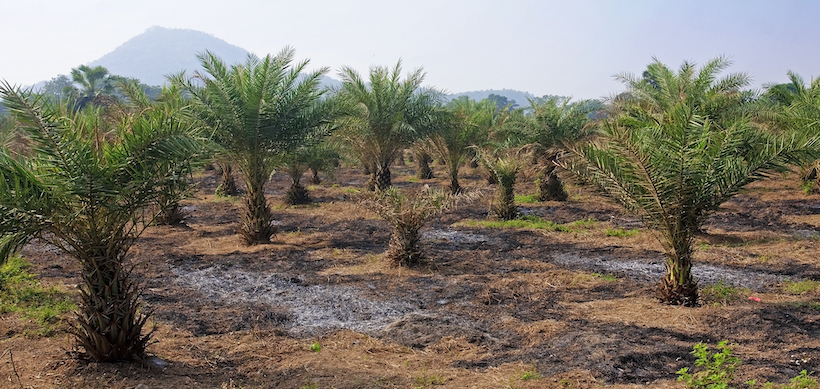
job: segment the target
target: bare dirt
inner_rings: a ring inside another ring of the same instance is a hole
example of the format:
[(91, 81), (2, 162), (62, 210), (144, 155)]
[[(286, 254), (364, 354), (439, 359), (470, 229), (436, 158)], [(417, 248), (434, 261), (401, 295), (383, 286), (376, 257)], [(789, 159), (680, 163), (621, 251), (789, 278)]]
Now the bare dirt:
[[(631, 387), (678, 387), (675, 371), (693, 365), (692, 346), (701, 341), (713, 345), (724, 339), (737, 344), (736, 352), (744, 362), (737, 382), (753, 379), (785, 382), (801, 370), (820, 371), (820, 293), (816, 290), (798, 296), (784, 292), (783, 285), (790, 280), (819, 280), (820, 197), (803, 194), (794, 175), (753, 184), (710, 219), (697, 241), (695, 273), (702, 288), (719, 283), (738, 286), (739, 296), (728, 298), (705, 293), (703, 307), (687, 308), (659, 304), (653, 297), (654, 284), (663, 272), (663, 255), (655, 238), (634, 218), (588, 188), (570, 184), (571, 201), (521, 205), (522, 210), (561, 224), (593, 219), (573, 226), (571, 232), (470, 227), (459, 221), (486, 218), (487, 202), (477, 202), (436, 218), (424, 232), (429, 264), (419, 269), (398, 268), (380, 259), (391, 234), (386, 223), (353, 205), (348, 195), (367, 179), (353, 169), (341, 169), (336, 178), (310, 188), (316, 204), (291, 208), (280, 204), (288, 179), (277, 174), (267, 189), (281, 230), (272, 245), (245, 247), (236, 234), (240, 201), (214, 197), (218, 174), (212, 170), (197, 176), (197, 197), (185, 202), (189, 215), (184, 226), (149, 228), (129, 255), (145, 290), (143, 298), (157, 325), (149, 360), (101, 365), (74, 360), (72, 338), (63, 331), (49, 337), (23, 336), (26, 321), (12, 313), (0, 314), (1, 351), (0, 388), (403, 388), (437, 386), (454, 388)], [(23, 250), (42, 282), (72, 290), (78, 282), (78, 268), (71, 258), (34, 243)], [(396, 186), (446, 185), (445, 180), (416, 181), (409, 166), (394, 169)], [(480, 176), (467, 170), (464, 185), (483, 186)], [(638, 230), (630, 236), (607, 236), (608, 229)], [(532, 193), (533, 185), (522, 183), (517, 192)]]

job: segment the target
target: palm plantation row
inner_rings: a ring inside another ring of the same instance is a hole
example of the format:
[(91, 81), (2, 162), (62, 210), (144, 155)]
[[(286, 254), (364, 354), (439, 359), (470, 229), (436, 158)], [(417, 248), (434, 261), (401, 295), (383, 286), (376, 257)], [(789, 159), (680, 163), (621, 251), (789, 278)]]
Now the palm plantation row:
[[(140, 310), (140, 289), (131, 278), (127, 252), (145, 228), (156, 223), (176, 223), (182, 220), (180, 201), (190, 194), (189, 174), (216, 160), (223, 171), (222, 193), (236, 194), (232, 171), (245, 183), (239, 233), (248, 245), (269, 243), (277, 230), (264, 188), (276, 168), (287, 173), (293, 182), (286, 202), (299, 203), (311, 200), (299, 180), (307, 172), (331, 171), (341, 156), (347, 156), (371, 176), (365, 191), (357, 197), (360, 204), (385, 218), (395, 230), (387, 256), (402, 265), (416, 265), (424, 255), (418, 248), (419, 230), (432, 216), (461, 200), (476, 200), (484, 191), (464, 189), (459, 182), (459, 168), (467, 162), (483, 166), (488, 181), (497, 185), (489, 217), (508, 219), (518, 217), (514, 199), (515, 182), (525, 176), (536, 179), (539, 201), (568, 199), (558, 169), (572, 172), (642, 218), (666, 252), (666, 272), (657, 291), (662, 302), (692, 306), (698, 305), (698, 288), (691, 271), (693, 237), (708, 217), (747, 184), (771, 173), (803, 165), (812, 179), (817, 177), (816, 161), (820, 156), (820, 80), (808, 86), (795, 74), (790, 84), (773, 86), (760, 96), (746, 90), (750, 78), (740, 73), (717, 78), (730, 63), (721, 57), (698, 68), (686, 62), (676, 72), (655, 60), (640, 77), (620, 75), (627, 89), (601, 109), (588, 100), (536, 99), (526, 108), (497, 107), (494, 102), (458, 98), (445, 104), (439, 91), (423, 87), (424, 73), (419, 69), (402, 78), (401, 62), (392, 67), (373, 67), (367, 79), (348, 67), (339, 71), (344, 85), (338, 90), (322, 90), (318, 80), (328, 69), (305, 72), (307, 61), (295, 62), (292, 48), (273, 56), (249, 57), (244, 64), (229, 66), (208, 52), (200, 56), (205, 73), (175, 74), (157, 97), (151, 100), (135, 81), (109, 77), (104, 69), (79, 68), (73, 76), (82, 87), (57, 99), (1, 84), (0, 95), (11, 114), (4, 119), (0, 171), (0, 259), (5, 260), (34, 238), (53, 245), (78, 260), (83, 270), (82, 305), (72, 330), (89, 356), (98, 361), (122, 360), (142, 355), (152, 335), (144, 331), (149, 313)], [(421, 165), (433, 157), (447, 168), (449, 188), (404, 194), (392, 188), (391, 167), (411, 149)], [(122, 98), (102, 98), (110, 81)]]

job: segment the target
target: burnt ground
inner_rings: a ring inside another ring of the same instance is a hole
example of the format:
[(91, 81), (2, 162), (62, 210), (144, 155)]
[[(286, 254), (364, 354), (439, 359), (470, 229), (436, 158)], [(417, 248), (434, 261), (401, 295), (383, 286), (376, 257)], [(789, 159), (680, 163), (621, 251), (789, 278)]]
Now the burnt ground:
[[(653, 299), (654, 284), (664, 270), (660, 244), (640, 222), (588, 188), (570, 184), (571, 201), (521, 205), (522, 211), (570, 226), (571, 232), (473, 227), (463, 220), (487, 218), (487, 201), (478, 201), (436, 218), (424, 232), (428, 265), (412, 269), (395, 267), (381, 259), (391, 234), (385, 222), (353, 205), (349, 194), (367, 179), (354, 170), (342, 169), (334, 179), (310, 188), (316, 203), (294, 208), (280, 204), (288, 179), (277, 174), (267, 189), (281, 230), (272, 245), (245, 247), (236, 234), (240, 201), (213, 196), (219, 175), (211, 170), (198, 175), (196, 197), (185, 202), (189, 215), (184, 226), (149, 228), (129, 255), (145, 290), (143, 298), (157, 325), (151, 359), (134, 363), (94, 364), (73, 359), (71, 337), (63, 331), (49, 337), (23, 336), (26, 322), (10, 312), (0, 316), (3, 347), (14, 356), (0, 359), (1, 386), (18, 387), (15, 368), (23, 387), (154, 388), (400, 388), (428, 386), (494, 388), (678, 386), (675, 371), (693, 364), (692, 345), (729, 340), (743, 362), (737, 382), (753, 379), (784, 382), (803, 370), (820, 371), (820, 308), (817, 289), (801, 295), (787, 294), (782, 285), (793, 280), (820, 280), (817, 248), (820, 231), (820, 197), (802, 194), (794, 175), (753, 184), (712, 217), (697, 240), (695, 273), (705, 291), (701, 308), (666, 306)], [(23, 250), (41, 281), (71, 290), (78, 282), (78, 268), (71, 258), (34, 243)], [(416, 183), (410, 167), (396, 167), (396, 186), (447, 185), (443, 179)], [(478, 175), (466, 170), (464, 184), (475, 187), (484, 185)], [(729, 296), (709, 291), (712, 285), (731, 285), (736, 293)], [(619, 228), (636, 231), (627, 236), (608, 236), (607, 232)], [(518, 193), (532, 193), (532, 184), (521, 183)], [(540, 374), (540, 379), (521, 380), (527, 372)]]

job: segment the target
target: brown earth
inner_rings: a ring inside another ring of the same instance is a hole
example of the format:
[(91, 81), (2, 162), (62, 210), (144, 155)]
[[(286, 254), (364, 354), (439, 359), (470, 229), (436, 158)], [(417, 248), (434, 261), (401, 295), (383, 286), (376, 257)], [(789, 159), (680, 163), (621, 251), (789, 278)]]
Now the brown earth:
[[(397, 268), (379, 259), (389, 240), (388, 224), (355, 206), (349, 199), (350, 190), (361, 187), (367, 177), (354, 170), (342, 169), (333, 180), (311, 188), (316, 204), (291, 208), (280, 204), (288, 179), (276, 174), (268, 190), (281, 231), (271, 245), (244, 247), (237, 235), (239, 201), (214, 197), (218, 174), (213, 171), (198, 176), (196, 198), (185, 202), (189, 215), (184, 226), (149, 228), (129, 255), (145, 288), (144, 300), (157, 324), (149, 360), (111, 364), (88, 363), (74, 359), (72, 338), (63, 331), (47, 338), (23, 335), (32, 324), (9, 312), (0, 316), (1, 333), (0, 388), (402, 388), (437, 386), (453, 388), (630, 387), (678, 387), (675, 371), (694, 364), (692, 345), (702, 341), (713, 346), (722, 339), (737, 344), (736, 352), (743, 362), (737, 382), (753, 379), (784, 382), (802, 370), (815, 371), (820, 368), (820, 307), (817, 290), (799, 296), (786, 293), (781, 286), (787, 280), (820, 280), (817, 246), (820, 229), (820, 198), (802, 193), (795, 175), (753, 184), (710, 219), (696, 243), (696, 274), (703, 288), (721, 281), (742, 288), (739, 299), (705, 293), (703, 307), (689, 308), (662, 305), (653, 298), (653, 287), (663, 268), (659, 242), (638, 221), (587, 188), (570, 184), (571, 201), (521, 205), (522, 211), (571, 226), (572, 232), (472, 227), (460, 221), (486, 218), (487, 201), (467, 205), (434, 220), (425, 233), (429, 265), (419, 269)], [(79, 281), (76, 262), (48, 247), (32, 244), (23, 250), (42, 283), (74, 288)], [(396, 186), (447, 185), (444, 180), (416, 182), (409, 166), (394, 168)], [(465, 170), (464, 184), (475, 187), (484, 184), (477, 174)], [(607, 229), (639, 230), (632, 236), (607, 236)], [(524, 183), (517, 192), (530, 194), (534, 186)]]

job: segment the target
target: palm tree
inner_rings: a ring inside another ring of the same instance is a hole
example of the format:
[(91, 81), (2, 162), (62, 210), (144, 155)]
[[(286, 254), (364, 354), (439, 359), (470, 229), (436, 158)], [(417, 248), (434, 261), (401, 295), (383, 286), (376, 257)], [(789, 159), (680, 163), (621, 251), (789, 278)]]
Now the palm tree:
[(539, 201), (565, 201), (568, 195), (556, 170), (558, 160), (565, 151), (566, 145), (571, 144), (589, 135), (586, 125), (589, 121), (589, 116), (591, 105), (586, 101), (571, 103), (570, 99), (560, 99), (555, 97), (544, 100), (530, 100), (530, 113), (526, 115), (520, 115), (510, 120), (510, 126), (519, 126), (525, 143), (529, 144), (536, 164), (539, 166), (537, 176), (537, 195)]
[(374, 67), (370, 69), (369, 82), (365, 81), (356, 71), (348, 67), (343, 67), (340, 74), (344, 83), (340, 91), (340, 96), (356, 106), (355, 111), (348, 115), (343, 135), (359, 155), (360, 161), (372, 168), (371, 186), (380, 190), (391, 186), (391, 176), (390, 167), (398, 154), (432, 128), (433, 115), (439, 103), (440, 93), (434, 90), (421, 88), (425, 73), (420, 69), (415, 70), (401, 81), (401, 60), (392, 70), (385, 67)]
[[(172, 173), (167, 175), (165, 181), (157, 187), (159, 194), (156, 203), (159, 213), (155, 223), (165, 225), (177, 225), (182, 223), (186, 216), (181, 205), (181, 201), (192, 196), (193, 188), (189, 180), (194, 170), (207, 162), (211, 156), (212, 147), (204, 143), (197, 159), (191, 158), (184, 163), (178, 163), (174, 161), (166, 161), (168, 171)], [(125, 97), (121, 103), (123, 110), (135, 115), (155, 111), (162, 111), (167, 115), (182, 119), (186, 118), (185, 112), (187, 104), (180, 90), (173, 85), (163, 87), (161, 92), (156, 101), (152, 101), (137, 80), (121, 78), (114, 81), (114, 85), (121, 94)]]
[(685, 62), (676, 73), (657, 60), (647, 67), (653, 82), (627, 75), (620, 76), (629, 93), (617, 103), (615, 114), (599, 122), (600, 136), (589, 144), (570, 147), (575, 157), (561, 165), (595, 183), (609, 196), (643, 219), (644, 223), (654, 232), (666, 252), (666, 273), (660, 281), (659, 296), (665, 303), (693, 306), (698, 305), (698, 288), (692, 273), (692, 244), (695, 234), (709, 215), (747, 184), (766, 176), (769, 171), (786, 168), (787, 164), (802, 161), (817, 155), (820, 138), (792, 133), (776, 135), (759, 130), (751, 123), (751, 113), (744, 109), (746, 95), (740, 90), (748, 84), (749, 77), (743, 74), (731, 74), (719, 79), (717, 75), (731, 63), (725, 58), (716, 58), (697, 70), (693, 64)]
[(375, 213), (390, 224), (392, 232), (388, 250), (385, 254), (386, 258), (401, 266), (417, 266), (423, 263), (424, 256), (421, 244), (421, 235), (420, 231), (433, 217), (454, 207), (458, 202), (471, 201), (477, 198), (479, 193), (463, 194), (456, 196), (441, 190), (425, 188), (417, 192), (403, 193), (393, 187), (378, 191), (361, 193), (357, 199), (357, 205)]
[[(820, 126), (820, 77), (816, 78), (807, 86), (803, 78), (792, 72), (788, 72), (791, 83), (769, 86), (762, 99), (765, 103), (763, 121), (771, 125), (776, 132), (783, 129), (796, 128), (817, 133)], [(818, 190), (820, 186), (820, 160), (814, 160), (802, 166), (802, 176), (806, 190)]]
[(207, 74), (195, 73), (194, 78), (205, 85), (200, 87), (182, 74), (173, 76), (171, 80), (191, 96), (194, 114), (201, 123), (214, 132), (214, 140), (224, 148), (224, 157), (230, 165), (238, 169), (245, 183), (245, 206), (242, 212), (240, 232), (246, 244), (269, 243), (277, 228), (272, 224), (273, 217), (265, 196), (264, 188), (280, 155), (295, 149), (312, 140), (330, 133), (340, 110), (335, 99), (322, 99), (324, 91), (319, 88), (320, 77), (327, 72), (326, 68), (303, 74), (308, 62), (293, 63), (294, 50), (287, 47), (275, 56), (269, 55), (261, 59), (251, 55), (244, 64), (228, 67), (212, 53), (206, 52), (198, 57)]
[(485, 143), (494, 124), (496, 105), (491, 101), (486, 99), (480, 102), (476, 102), (468, 97), (464, 96), (451, 101), (446, 105), (447, 114), (442, 126), (426, 140), (427, 148), (441, 161), (446, 165), (450, 182), (449, 189), (452, 194), (457, 194), (462, 190), (458, 180), (459, 167), (467, 160), (474, 156), (474, 152), (471, 146), (480, 146)]
[(71, 76), (73, 83), (78, 86), (72, 85), (66, 86), (63, 90), (63, 95), (67, 96), (75, 100), (76, 108), (82, 108), (91, 103), (98, 105), (110, 105), (114, 98), (110, 96), (114, 89), (113, 80), (107, 69), (102, 66), (97, 66), (93, 68), (86, 65), (82, 65), (71, 70)]
[(519, 174), (524, 166), (524, 148), (520, 147), (514, 147), (508, 144), (500, 144), (493, 150), (483, 150), (476, 147), (473, 147), (477, 154), (477, 158), (491, 176), (493, 180), (498, 186), (495, 197), (492, 201), (490, 207), (490, 216), (502, 220), (511, 220), (517, 218), (519, 214), (517, 206), (515, 202), (515, 185)]
[(6, 147), (0, 147), (0, 260), (4, 261), (19, 248), (35, 238), (52, 245), (76, 259), (81, 266), (82, 285), (80, 309), (72, 330), (88, 356), (97, 361), (127, 360), (143, 355), (152, 334), (142, 334), (150, 313), (141, 311), (140, 288), (132, 278), (127, 259), (128, 250), (156, 215), (147, 208), (157, 200), (157, 188), (171, 173), (174, 163), (181, 164), (199, 152), (200, 144), (191, 135), (191, 129), (161, 112), (123, 118), (114, 124), (104, 122), (97, 107), (74, 112), (64, 105), (56, 105), (41, 95), (20, 92), (5, 84), (1, 84), (0, 95), (14, 114), (18, 128), (34, 146), (31, 155), (14, 155)]
[(301, 204), (306, 204), (312, 202), (307, 189), (301, 183), (302, 176), (309, 170), (313, 170), (313, 178), (315, 184), (318, 179), (318, 172), (332, 170), (335, 162), (339, 160), (339, 154), (333, 145), (329, 141), (316, 144), (308, 145), (289, 152), (283, 155), (279, 165), (290, 178), (292, 183), (285, 195), (285, 202), (292, 205)]

